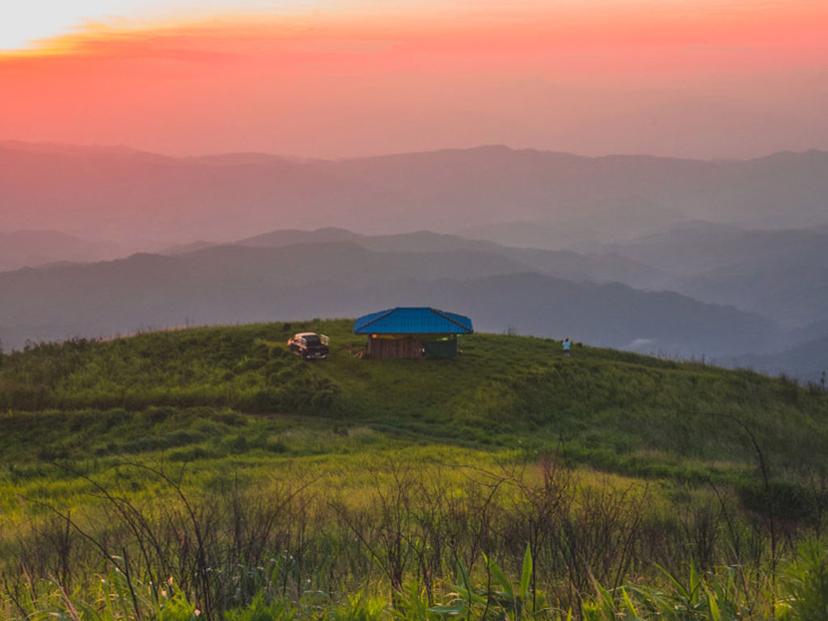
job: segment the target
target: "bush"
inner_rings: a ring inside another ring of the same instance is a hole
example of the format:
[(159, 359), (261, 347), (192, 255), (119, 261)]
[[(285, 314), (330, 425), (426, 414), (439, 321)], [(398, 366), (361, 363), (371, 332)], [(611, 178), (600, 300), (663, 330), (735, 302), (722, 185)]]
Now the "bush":
[(818, 500), (813, 492), (797, 483), (785, 481), (771, 481), (767, 488), (759, 482), (754, 482), (740, 486), (739, 491), (740, 499), (745, 509), (766, 517), (777, 519), (795, 521), (809, 520), (817, 518), (818, 508)]
[(786, 594), (780, 605), (780, 618), (786, 621), (825, 621), (828, 617), (828, 549), (824, 543), (819, 541), (811, 541), (800, 545), (797, 557), (784, 568), (782, 582)]

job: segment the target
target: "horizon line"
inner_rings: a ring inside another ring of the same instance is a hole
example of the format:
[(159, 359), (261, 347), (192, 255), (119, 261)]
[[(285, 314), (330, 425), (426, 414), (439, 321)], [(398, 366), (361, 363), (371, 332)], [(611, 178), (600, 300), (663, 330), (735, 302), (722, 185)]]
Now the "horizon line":
[(332, 162), (363, 160), (451, 152), (475, 151), (500, 149), (515, 152), (531, 152), (541, 154), (566, 156), (587, 159), (597, 159), (630, 157), (699, 162), (741, 162), (761, 160), (781, 155), (804, 155), (814, 153), (828, 153), (828, 147), (813, 147), (802, 149), (788, 149), (782, 148), (758, 155), (738, 157), (695, 157), (644, 152), (611, 152), (596, 154), (528, 146), (515, 146), (503, 143), (480, 143), (467, 146), (439, 147), (428, 149), (389, 151), (372, 154), (329, 157), (308, 157), (282, 153), (257, 150), (248, 150), (210, 151), (198, 153), (177, 153), (134, 147), (128, 144), (80, 143), (53, 141), (30, 141), (10, 138), (0, 140), (0, 148), (10, 146), (33, 147), (43, 149), (68, 149), (109, 152), (114, 153), (119, 152), (146, 155), (178, 160), (229, 157), (255, 157), (288, 160), (297, 163)]

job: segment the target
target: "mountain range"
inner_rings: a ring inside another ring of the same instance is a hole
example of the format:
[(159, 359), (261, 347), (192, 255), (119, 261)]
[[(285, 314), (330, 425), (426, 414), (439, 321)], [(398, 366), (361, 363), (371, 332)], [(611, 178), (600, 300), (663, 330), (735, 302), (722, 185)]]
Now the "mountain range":
[(67, 261), (76, 262), (86, 262), (99, 261), (114, 258), (123, 253), (123, 249), (113, 243), (88, 240), (56, 231), (42, 230), (26, 231), (0, 232), (0, 272)]
[(793, 330), (828, 318), (828, 227), (813, 227), (806, 229), (752, 230), (701, 222), (691, 222), (680, 225), (658, 234), (649, 235), (624, 244), (605, 245), (601, 252), (614, 254), (639, 264), (658, 266), (662, 278), (653, 285), (663, 286), (701, 300), (734, 306), (762, 314)]
[[(828, 152), (782, 153), (752, 160), (702, 161), (631, 155), (595, 157), (496, 146), (340, 160), (303, 160), (259, 154), (236, 154), (208, 157), (172, 157), (121, 148), (38, 145), (0, 142), (0, 196), (2, 200), (3, 230), (54, 229), (81, 235), (94, 229), (95, 237), (132, 244), (173, 244), (200, 239), (228, 241), (279, 228), (336, 226), (375, 234), (424, 229), (488, 237), (504, 243), (557, 249), (587, 243), (625, 241), (692, 218), (766, 228), (783, 226), (799, 228), (827, 224), (825, 197), (828, 193)], [(531, 239), (520, 240), (520, 230), (535, 232)], [(500, 229), (511, 233), (508, 239), (499, 236)]]
[[(555, 261), (556, 252), (503, 248), (494, 244), (424, 232), (406, 235), (369, 237), (328, 229), (309, 233), (281, 231), (228, 245), (218, 245), (171, 255), (138, 254), (119, 260), (86, 264), (66, 264), (0, 273), (0, 320), (6, 343), (18, 347), (23, 341), (96, 336), (193, 323), (231, 323), (318, 315), (351, 316), (393, 305), (428, 305), (452, 308), (472, 314), (480, 330), (570, 337), (596, 344), (688, 356), (717, 356), (768, 348), (777, 336), (772, 322), (733, 308), (702, 303), (676, 293), (640, 291), (627, 285), (574, 279), (612, 259), (582, 257), (570, 252), (562, 253), (569, 263)], [(570, 279), (560, 277), (568, 268)]]
[[(823, 341), (828, 337), (828, 192), (828, 153), (785, 153), (750, 161), (693, 161), (634, 156), (596, 158), (494, 147), (335, 161), (304, 160), (252, 154), (173, 158), (126, 149), (1, 143), (0, 195), (5, 233), (0, 236), (0, 337), (6, 346), (19, 347), (27, 341), (101, 336), (190, 323), (222, 323), (315, 316), (350, 316), (399, 303), (448, 307), (475, 316), (479, 329), (574, 338), (596, 344), (676, 356), (711, 357), (722, 363), (818, 379), (828, 364)], [(47, 222), (73, 234), (33, 228)], [(296, 228), (303, 223), (324, 222), (323, 228)], [(289, 222), (291, 226), (268, 227), (271, 222)]]
[(828, 389), (828, 336), (799, 343), (791, 347), (775, 353), (744, 355), (729, 361), (731, 366), (748, 368), (773, 375), (785, 374), (790, 377), (794, 377), (819, 386), (823, 389)]

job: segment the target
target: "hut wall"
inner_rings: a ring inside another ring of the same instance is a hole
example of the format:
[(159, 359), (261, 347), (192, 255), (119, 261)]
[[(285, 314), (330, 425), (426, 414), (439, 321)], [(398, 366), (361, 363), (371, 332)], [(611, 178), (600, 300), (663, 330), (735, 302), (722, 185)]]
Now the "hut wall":
[(426, 341), (424, 344), (426, 358), (452, 358), (456, 357), (458, 350), (458, 342), (456, 337), (453, 336), (448, 338), (443, 338)]
[(368, 345), (368, 357), (374, 359), (388, 359), (395, 358), (418, 359), (424, 357), (424, 346), (421, 340), (413, 338), (388, 338), (370, 337)]

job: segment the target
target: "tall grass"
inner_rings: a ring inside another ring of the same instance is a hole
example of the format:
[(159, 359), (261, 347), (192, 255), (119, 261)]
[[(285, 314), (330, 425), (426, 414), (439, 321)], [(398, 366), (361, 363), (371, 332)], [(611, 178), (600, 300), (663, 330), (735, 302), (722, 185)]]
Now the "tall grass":
[(766, 520), (739, 511), (738, 498), (727, 496), (712, 521), (703, 504), (682, 516), (667, 513), (646, 485), (595, 485), (548, 458), (531, 467), (472, 468), (459, 478), (449, 470), (425, 472), (394, 460), (370, 471), (373, 482), (361, 495), (339, 494), (312, 479), (287, 481), (266, 491), (231, 481), (206, 493), (192, 493), (180, 476), (140, 464), (120, 466), (124, 471), (158, 480), (157, 501), (137, 503), (130, 495), (128, 478), (119, 488), (90, 480), (92, 502), (73, 510), (42, 502), (48, 514), (3, 536), (4, 561), (0, 574), (0, 602), (6, 618), (133, 619), (402, 619), (676, 619), (818, 619), (828, 600), (828, 555), (815, 526), (787, 525), (776, 552)]

